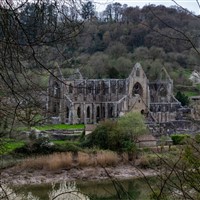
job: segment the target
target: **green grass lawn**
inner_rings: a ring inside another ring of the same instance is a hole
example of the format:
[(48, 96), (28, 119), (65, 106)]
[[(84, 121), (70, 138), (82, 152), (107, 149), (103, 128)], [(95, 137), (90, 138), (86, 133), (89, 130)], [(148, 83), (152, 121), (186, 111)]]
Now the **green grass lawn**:
[(40, 126), (36, 126), (35, 128), (42, 131), (49, 130), (62, 130), (77, 129), (82, 129), (84, 128), (84, 124), (77, 124), (73, 125), (65, 124), (49, 124), (51, 125)]
[(183, 93), (187, 96), (189, 97), (194, 96), (198, 96), (200, 94), (198, 92), (192, 91), (184, 91)]
[(0, 148), (1, 146), (0, 151), (0, 155), (2, 155), (10, 153), (16, 149), (17, 148), (23, 147), (22, 146), (26, 143), (22, 141), (16, 141), (7, 139), (5, 140), (1, 140), (0, 143)]

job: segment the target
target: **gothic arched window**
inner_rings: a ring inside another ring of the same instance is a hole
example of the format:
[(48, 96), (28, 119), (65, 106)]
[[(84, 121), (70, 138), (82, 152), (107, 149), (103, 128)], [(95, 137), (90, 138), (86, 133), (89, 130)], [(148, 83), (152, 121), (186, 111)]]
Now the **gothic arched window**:
[(116, 93), (116, 81), (114, 82), (113, 80), (111, 83), (111, 93)]
[(97, 106), (96, 115), (97, 118), (100, 118), (100, 108), (101, 107)]
[(66, 110), (66, 118), (69, 118), (69, 107), (67, 105)]
[(90, 118), (90, 107), (88, 105), (87, 110), (87, 118)]
[(108, 104), (108, 117), (111, 118), (113, 117), (113, 105), (112, 104)]
[(79, 106), (77, 109), (77, 115), (79, 119), (81, 116), (81, 110)]
[(69, 92), (70, 94), (73, 93), (73, 87), (71, 83), (70, 82), (69, 88)]
[(132, 93), (133, 97), (135, 94), (140, 94), (138, 95), (143, 96), (143, 89), (140, 83), (137, 82), (133, 87)]
[(61, 94), (59, 93), (61, 93), (59, 84), (56, 82), (53, 84), (53, 96), (57, 98), (60, 98)]
[(54, 116), (58, 116), (59, 114), (59, 109), (60, 105), (59, 102), (54, 102), (53, 105), (53, 112)]

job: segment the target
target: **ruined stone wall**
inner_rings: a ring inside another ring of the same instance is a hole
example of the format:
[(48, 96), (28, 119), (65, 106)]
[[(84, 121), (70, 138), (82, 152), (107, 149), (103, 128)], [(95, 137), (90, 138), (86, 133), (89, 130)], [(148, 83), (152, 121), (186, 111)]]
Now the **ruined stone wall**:
[(191, 115), (192, 118), (199, 121), (200, 119), (200, 96), (193, 96), (195, 97), (191, 97), (190, 102), (192, 110)]
[(140, 64), (137, 63), (133, 69), (127, 81), (128, 81), (128, 86), (129, 104), (129, 112), (130, 110), (135, 111), (140, 111), (140, 112), (145, 110), (148, 108), (150, 99), (149, 95), (149, 91), (148, 80)]
[(83, 79), (78, 71), (78, 76), (64, 79), (59, 68), (54, 71), (54, 76), (50, 76), (49, 83), (49, 98), (47, 107), (50, 114), (48, 115), (53, 117), (62, 123), (67, 123), (71, 124), (84, 123), (84, 124), (95, 123), (108, 118), (116, 118), (128, 112), (133, 112), (135, 111), (143, 113), (150, 113), (154, 121), (161, 122), (167, 122), (171, 120), (175, 120), (177, 116), (177, 109), (180, 108), (180, 104), (173, 96), (173, 81), (168, 78), (167, 81), (163, 81), (152, 83), (149, 82), (140, 64), (137, 63), (134, 67), (127, 79)]
[(66, 109), (69, 110), (71, 115), (69, 115), (69, 112), (66, 112), (66, 123), (86, 123), (84, 124), (91, 123), (96, 123), (103, 119), (109, 118), (113, 118), (117, 117), (122, 109), (127, 109), (124, 101), (121, 101), (126, 94), (127, 89), (126, 88), (126, 79), (104, 79), (100, 80), (92, 79), (87, 80), (66, 80), (66, 94), (65, 92), (66, 100)]
[(67, 89), (67, 93), (66, 93), (69, 97), (75, 101), (92, 101), (99, 102), (116, 101), (122, 98), (126, 93), (126, 80), (124, 79), (116, 79), (112, 80), (108, 79), (104, 79), (100, 80), (84, 80), (66, 81)]
[(49, 79), (48, 95), (47, 102), (47, 117), (52, 116), (53, 116), (53, 123), (55, 120), (55, 123), (60, 122), (62, 122), (64, 119), (64, 113), (65, 101), (64, 99), (65, 87), (63, 83), (64, 79), (60, 70), (58, 66), (57, 66), (53, 71)]
[(154, 118), (159, 123), (167, 122), (176, 120), (178, 116), (178, 111), (181, 107), (181, 103), (174, 97), (173, 92), (173, 82), (170, 78), (166, 71), (164, 71), (165, 75), (165, 78), (163, 79), (158, 80), (154, 82), (149, 83), (150, 97), (150, 105), (149, 109), (151, 114)]

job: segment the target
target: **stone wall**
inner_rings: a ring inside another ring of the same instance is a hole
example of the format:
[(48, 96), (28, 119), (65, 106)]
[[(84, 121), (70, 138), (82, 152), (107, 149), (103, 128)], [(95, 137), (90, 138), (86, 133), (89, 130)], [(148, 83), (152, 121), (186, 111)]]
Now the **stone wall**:
[(48, 116), (53, 119), (58, 119), (59, 123), (63, 123), (76, 124), (80, 123), (87, 124), (93, 124), (97, 123), (101, 120), (104, 120), (108, 118), (116, 118), (123, 115), (128, 112), (140, 112), (146, 115), (149, 120), (151, 115), (151, 120), (158, 123), (167, 122), (175, 120), (177, 116), (177, 111), (181, 106), (179, 102), (173, 97), (173, 81), (167, 76), (165, 80), (156, 81), (151, 83), (150, 84), (140, 64), (138, 62), (133, 68), (129, 76), (125, 79), (84, 79), (78, 71), (76, 76), (65, 78), (62, 75), (61, 71), (58, 66), (55, 69), (49, 79), (49, 87), (48, 94), (49, 92), (48, 103)]

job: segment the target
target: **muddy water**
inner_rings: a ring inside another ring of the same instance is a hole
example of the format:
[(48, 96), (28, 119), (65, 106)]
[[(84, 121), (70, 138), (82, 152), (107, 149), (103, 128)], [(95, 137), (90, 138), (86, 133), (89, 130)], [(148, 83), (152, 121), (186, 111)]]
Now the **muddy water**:
[[(145, 200), (149, 199), (149, 195), (151, 194), (150, 189), (144, 179), (128, 179), (130, 180), (107, 181), (103, 180), (99, 181), (80, 181), (76, 182), (76, 187), (79, 191), (90, 199), (101, 200), (109, 200), (124, 199), (122, 200), (129, 199)], [(42, 200), (49, 200), (49, 196), (48, 193), (52, 191), (52, 184), (40, 184), (38, 185), (25, 185), (15, 188), (18, 194), (22, 194), (22, 193), (26, 195), (30, 192), (31, 192), (33, 196), (37, 197)], [(54, 190), (58, 190), (60, 188), (60, 184), (57, 183), (54, 188)], [(151, 183), (154, 182), (155, 178), (148, 178), (148, 179)], [(67, 200), (66, 196), (65, 198), (62, 198)]]

